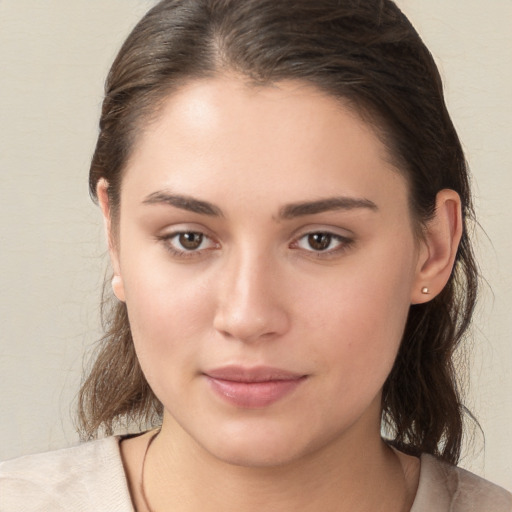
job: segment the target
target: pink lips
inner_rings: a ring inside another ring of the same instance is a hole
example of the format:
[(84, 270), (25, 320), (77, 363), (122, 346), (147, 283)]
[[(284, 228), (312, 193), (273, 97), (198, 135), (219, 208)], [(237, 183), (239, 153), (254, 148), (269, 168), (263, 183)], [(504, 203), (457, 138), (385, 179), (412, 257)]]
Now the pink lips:
[(233, 405), (242, 408), (262, 408), (268, 406), (286, 396), (299, 386), (307, 376), (269, 367), (246, 368), (238, 366), (229, 366), (205, 372), (205, 375), (213, 391), (222, 398)]

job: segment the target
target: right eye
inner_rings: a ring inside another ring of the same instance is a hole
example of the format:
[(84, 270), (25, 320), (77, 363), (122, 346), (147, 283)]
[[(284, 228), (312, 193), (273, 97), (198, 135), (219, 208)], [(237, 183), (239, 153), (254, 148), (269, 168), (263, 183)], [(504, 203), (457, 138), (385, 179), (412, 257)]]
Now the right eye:
[(204, 239), (204, 235), (202, 233), (192, 232), (186, 232), (184, 233), (180, 233), (174, 236), (171, 240), (185, 250), (196, 250), (200, 249)]
[(203, 233), (194, 231), (181, 231), (162, 236), (161, 240), (165, 242), (167, 248), (173, 255), (185, 257), (194, 255), (204, 250), (215, 248), (216, 246), (215, 242)]

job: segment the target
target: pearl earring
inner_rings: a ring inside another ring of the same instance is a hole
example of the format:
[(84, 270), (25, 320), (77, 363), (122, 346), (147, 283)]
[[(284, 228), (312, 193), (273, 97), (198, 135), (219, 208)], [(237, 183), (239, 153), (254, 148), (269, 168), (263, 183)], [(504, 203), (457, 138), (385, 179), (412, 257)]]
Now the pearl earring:
[(112, 289), (114, 294), (119, 301), (124, 302), (124, 301), (121, 297), (125, 296), (124, 295), (123, 285), (122, 280), (120, 275), (114, 275), (111, 282)]
[(427, 287), (423, 287), (421, 291), (422, 294), (429, 294), (429, 288)]

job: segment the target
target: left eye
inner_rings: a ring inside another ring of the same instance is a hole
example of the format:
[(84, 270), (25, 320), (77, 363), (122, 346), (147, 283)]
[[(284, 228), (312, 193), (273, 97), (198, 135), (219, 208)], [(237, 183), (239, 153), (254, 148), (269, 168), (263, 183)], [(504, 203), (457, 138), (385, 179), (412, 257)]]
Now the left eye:
[(343, 237), (327, 232), (317, 232), (313, 233), (310, 233), (303, 236), (297, 241), (296, 246), (307, 251), (322, 252), (326, 252), (334, 250), (338, 248), (347, 242)]

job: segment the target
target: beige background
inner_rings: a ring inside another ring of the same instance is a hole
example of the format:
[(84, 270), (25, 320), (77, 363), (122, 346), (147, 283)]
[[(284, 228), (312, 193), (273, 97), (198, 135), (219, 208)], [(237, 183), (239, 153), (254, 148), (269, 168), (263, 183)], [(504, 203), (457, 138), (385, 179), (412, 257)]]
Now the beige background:
[[(72, 421), (73, 406), (80, 379), (83, 353), (91, 348), (98, 332), (98, 301), (106, 259), (98, 210), (89, 201), (87, 186), (88, 163), (94, 145), (103, 81), (110, 63), (129, 29), (153, 2), (146, 0), (0, 0), (0, 441), (0, 459), (69, 445), (77, 441)], [(476, 317), (470, 404), (485, 431), (485, 446), (481, 435), (475, 436), (476, 448), (466, 450), (462, 465), (512, 490), (512, 317), (512, 217), (509, 206), (512, 195), (512, 0), (401, 0), (397, 2), (411, 18), (441, 66), (446, 83), (447, 99), (473, 171), (477, 206), (483, 230), (476, 233), (483, 272), (487, 280)]]

